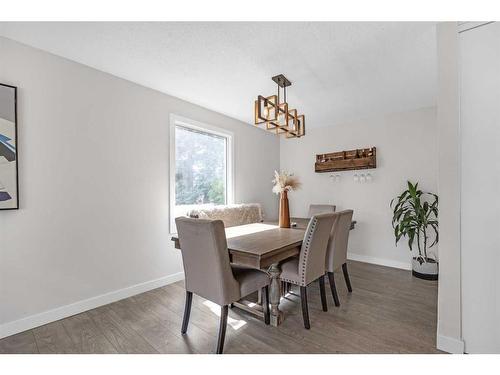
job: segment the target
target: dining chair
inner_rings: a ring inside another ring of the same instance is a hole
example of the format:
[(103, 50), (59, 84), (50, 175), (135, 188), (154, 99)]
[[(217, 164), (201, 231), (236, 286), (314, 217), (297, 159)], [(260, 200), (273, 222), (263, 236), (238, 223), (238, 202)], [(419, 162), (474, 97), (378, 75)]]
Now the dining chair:
[(309, 208), (308, 217), (310, 218), (315, 215), (324, 213), (328, 213), (335, 212), (336, 208), (336, 206), (335, 205), (317, 204), (310, 204)]
[(301, 248), (299, 257), (292, 258), (284, 262), (281, 266), (282, 270), (281, 279), (286, 282), (300, 286), (300, 293), (304, 326), (306, 329), (310, 329), (310, 325), (307, 298), (307, 286), (312, 282), (319, 279), (320, 285), (322, 307), (324, 311), (327, 311), (326, 297), (324, 281), (325, 267), (325, 260), (328, 242), (334, 220), (334, 213), (323, 214), (315, 215), (310, 219)]
[[(335, 212), (336, 208), (336, 206), (334, 205), (318, 204), (310, 204), (308, 214), (308, 218), (310, 218), (315, 215), (320, 214), (327, 213), (331, 213)], [(284, 282), (283, 283), (283, 289), (284, 293), (286, 293), (290, 291), (291, 287), (290, 283)]]
[(348, 241), (353, 214), (353, 210), (344, 210), (334, 214), (335, 218), (328, 244), (326, 259), (326, 271), (329, 280), (331, 292), (334, 300), (335, 306), (340, 306), (340, 302), (338, 296), (335, 283), (334, 272), (341, 268), (342, 269), (348, 292), (352, 292), (352, 288), (347, 268), (347, 255)]
[(265, 324), (269, 324), (270, 320), (268, 287), (270, 279), (267, 273), (259, 270), (230, 264), (227, 242), (223, 222), (219, 220), (210, 220), (181, 217), (175, 219), (177, 228), (185, 275), (186, 300), (181, 333), (187, 333), (193, 293), (221, 306), (221, 311), (216, 353), (221, 354), (223, 349), (227, 324), (228, 306), (242, 298), (261, 289), (263, 297), (264, 318)]

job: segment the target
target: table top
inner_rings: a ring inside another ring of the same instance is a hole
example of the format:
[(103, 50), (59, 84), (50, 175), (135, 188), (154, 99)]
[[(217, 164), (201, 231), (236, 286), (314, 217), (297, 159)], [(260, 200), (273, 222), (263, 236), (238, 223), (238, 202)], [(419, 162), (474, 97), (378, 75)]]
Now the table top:
[[(275, 223), (255, 223), (225, 228), (228, 248), (233, 263), (264, 269), (275, 263), (296, 255), (300, 252), (300, 249), (309, 220), (308, 218), (291, 218), (291, 222), (297, 225), (291, 228), (281, 228)], [(180, 248), (177, 235), (173, 235), (172, 239), (175, 243), (175, 248)], [(354, 220), (351, 225), (352, 230), (356, 222)]]
[(292, 246), (300, 246), (303, 239), (305, 230), (297, 228), (281, 228), (277, 225), (266, 223), (255, 223), (244, 225), (226, 228), (226, 234), (229, 251), (236, 251), (261, 256), (277, 250)]

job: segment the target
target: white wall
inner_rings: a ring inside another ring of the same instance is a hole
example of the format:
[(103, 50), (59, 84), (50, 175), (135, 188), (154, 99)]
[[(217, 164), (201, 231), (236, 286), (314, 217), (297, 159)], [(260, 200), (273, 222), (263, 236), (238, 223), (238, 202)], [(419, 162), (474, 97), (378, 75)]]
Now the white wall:
[[(305, 216), (310, 203), (328, 203), (337, 205), (337, 210), (350, 208), (354, 209), (354, 218), (358, 223), (355, 230), (351, 232), (349, 244), (349, 258), (409, 269), (411, 257), (406, 243), (401, 243), (396, 249), (391, 221), (392, 215), (389, 205), (392, 198), (397, 196), (405, 188), (407, 180), (418, 181), (421, 189), (437, 192), (437, 168), (436, 109), (432, 107), (380, 117), (360, 120), (349, 123), (308, 130), (306, 136), (298, 140), (290, 139), (281, 139), (280, 150), (281, 168), (296, 174), (303, 182), (307, 181), (300, 190), (290, 194), (291, 215)], [(341, 176), (341, 182), (332, 182), (329, 177), (330, 173), (314, 173), (315, 154), (377, 146), (377, 169), (361, 171), (365, 173), (370, 172), (374, 177), (373, 182), (361, 184), (353, 182), (354, 171), (338, 172)]]
[(460, 132), (459, 103), (459, 58), (458, 31), (456, 22), (438, 23), (437, 30), (438, 78), (438, 100), (437, 111), (438, 145), (439, 152), (438, 157), (439, 171), (438, 180), (440, 240), (439, 244), (440, 266), (439, 273), (437, 347), (442, 350), (454, 353), (463, 353), (464, 348), (461, 331), (461, 268), (460, 245)]
[(493, 23), (462, 32), (460, 36), (460, 64), (461, 70), (460, 83), (461, 179), (461, 243), (462, 265), (462, 332), (466, 353), (500, 353), (500, 274), (498, 270), (500, 262), (500, 233), (498, 229), (500, 212), (500, 201), (497, 197), (500, 184), (500, 149), (498, 145), (500, 141), (500, 110), (499, 106), (500, 90), (500, 23)]
[(180, 253), (172, 248), (168, 233), (169, 145), (169, 114), (173, 113), (230, 130), (235, 133), (235, 202), (261, 202), (269, 218), (277, 217), (277, 200), (270, 190), (273, 170), (279, 168), (279, 140), (274, 136), (230, 118), (135, 84), (0, 37), (0, 82), (18, 86), (20, 210), (0, 213), (0, 337), (7, 335), (178, 279), (182, 270)]

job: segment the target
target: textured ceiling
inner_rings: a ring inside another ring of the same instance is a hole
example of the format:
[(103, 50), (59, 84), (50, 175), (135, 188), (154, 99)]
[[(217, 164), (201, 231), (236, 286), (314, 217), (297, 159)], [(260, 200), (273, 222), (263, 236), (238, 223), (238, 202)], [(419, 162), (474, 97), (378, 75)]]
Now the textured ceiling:
[(436, 95), (436, 43), (434, 23), (405, 22), (257, 23), (116, 23), (0, 23), (0, 35), (13, 39), (197, 104), (252, 124), (254, 98), (259, 94), (267, 95), (275, 93), (276, 87), (270, 78), (279, 73), (285, 74), (293, 83), (288, 92), (288, 104), (305, 114), (308, 127), (326, 126), (354, 119), (435, 105)]

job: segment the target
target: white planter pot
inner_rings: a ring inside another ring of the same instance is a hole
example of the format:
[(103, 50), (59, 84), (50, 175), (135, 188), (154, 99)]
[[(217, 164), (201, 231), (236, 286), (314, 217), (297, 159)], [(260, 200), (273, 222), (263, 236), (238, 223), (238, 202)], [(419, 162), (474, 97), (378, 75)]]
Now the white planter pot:
[(416, 258), (412, 258), (412, 273), (415, 277), (427, 280), (438, 280), (438, 262), (432, 259), (427, 259), (427, 261), (422, 263)]

